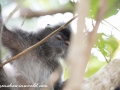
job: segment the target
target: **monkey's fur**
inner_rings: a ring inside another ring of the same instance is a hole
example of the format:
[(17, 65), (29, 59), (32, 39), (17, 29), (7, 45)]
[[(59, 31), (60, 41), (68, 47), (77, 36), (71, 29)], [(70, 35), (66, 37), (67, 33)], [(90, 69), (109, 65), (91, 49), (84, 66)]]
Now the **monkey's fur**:
[[(0, 67), (0, 85), (8, 85), (12, 83), (14, 85), (32, 85), (35, 83), (41, 85), (46, 85), (49, 77), (55, 69), (59, 66), (60, 66), (60, 63), (58, 59), (60, 57), (65, 57), (67, 52), (68, 45), (67, 41), (68, 42), (70, 38), (70, 33), (71, 29), (68, 25), (66, 28), (54, 35), (45, 42), (33, 50), (23, 55), (16, 60), (15, 60), (8, 64), (10, 68), (9, 69), (6, 65), (4, 68)], [(60, 25), (52, 26), (48, 25), (45, 29), (41, 30), (36, 33), (32, 32), (31, 33), (23, 30), (22, 29), (14, 28), (13, 30), (9, 30), (4, 24), (3, 30), (2, 37), (2, 42), (3, 46), (9, 49), (11, 56), (11, 57), (17, 54), (26, 49), (32, 45), (38, 42), (48, 35), (49, 34), (61, 26), (63, 24), (58, 24)], [(41, 88), (35, 87), (23, 88), (15, 87), (11, 88), (9, 87), (3, 88), (3, 86), (0, 90), (41, 90)], [(59, 86), (60, 86), (61, 80), (59, 79), (54, 87), (54, 90), (58, 90)]]

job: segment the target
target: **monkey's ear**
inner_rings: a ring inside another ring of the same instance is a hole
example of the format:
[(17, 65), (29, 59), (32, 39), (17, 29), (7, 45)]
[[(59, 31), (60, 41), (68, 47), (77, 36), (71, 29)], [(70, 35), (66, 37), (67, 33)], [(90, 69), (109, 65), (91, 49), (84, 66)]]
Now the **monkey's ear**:
[(2, 44), (8, 48), (12, 50), (21, 51), (23, 47), (22, 48), (22, 44), (21, 46), (22, 42), (20, 42), (19, 38), (18, 40), (19, 37), (16, 33), (16, 32), (8, 30), (5, 25), (4, 27), (3, 25), (2, 38)]

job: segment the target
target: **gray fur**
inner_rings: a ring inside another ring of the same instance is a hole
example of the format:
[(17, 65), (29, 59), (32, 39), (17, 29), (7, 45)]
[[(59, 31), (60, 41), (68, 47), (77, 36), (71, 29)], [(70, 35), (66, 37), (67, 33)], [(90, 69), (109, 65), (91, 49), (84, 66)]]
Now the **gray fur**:
[[(64, 30), (54, 35), (48, 40), (44, 43), (35, 49), (18, 58), (19, 59), (12, 61), (13, 62), (9, 63), (9, 67), (5, 66), (3, 70), (2, 68), (0, 71), (0, 77), (3, 77), (3, 79), (0, 79), (0, 85), (3, 84), (11, 84), (9, 83), (20, 85), (31, 85), (35, 83), (37, 83), (40, 85), (46, 85), (46, 84), (48, 81), (49, 76), (51, 75), (58, 66), (60, 66), (59, 58), (61, 57), (65, 57), (66, 55), (67, 50), (68, 46), (65, 45), (65, 41), (69, 41), (70, 31), (70, 27), (66, 27)], [(21, 29), (15, 28), (12, 30), (7, 29), (4, 25), (2, 39), (3, 46), (10, 50), (11, 57), (19, 53), (25, 49), (36, 43), (45, 37), (56, 29), (62, 25), (61, 23), (60, 25), (53, 26), (48, 25), (45, 29), (38, 31), (38, 33), (31, 32), (31, 33), (25, 31)], [(41, 88), (34, 88), (30, 87), (32, 88), (14, 88), (10, 90), (41, 90)], [(61, 34), (63, 40), (59, 41), (56, 37), (57, 34)], [(59, 86), (61, 80), (58, 80), (54, 90), (57, 90)], [(11, 74), (10, 74), (6, 72), (11, 72)], [(11, 89), (9, 88), (5, 90), (7, 90)], [(2, 74), (4, 73), (5, 75)], [(11, 67), (11, 71), (10, 69)], [(4, 71), (5, 69), (5, 73)], [(0, 90), (2, 90), (1, 88)], [(4, 90), (6, 89), (2, 89)], [(3, 83), (4, 82), (6, 83)]]

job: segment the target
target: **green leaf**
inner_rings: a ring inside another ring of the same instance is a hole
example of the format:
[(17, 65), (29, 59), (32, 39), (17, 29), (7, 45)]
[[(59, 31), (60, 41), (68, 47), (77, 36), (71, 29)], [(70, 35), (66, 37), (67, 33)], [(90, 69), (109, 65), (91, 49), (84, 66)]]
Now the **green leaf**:
[[(117, 14), (120, 8), (120, 0), (108, 0), (108, 4), (107, 8), (108, 10), (104, 18), (107, 18), (113, 15)], [(91, 0), (90, 10), (89, 13), (89, 17), (95, 19), (98, 12), (99, 6), (99, 4), (100, 0)]]
[(104, 33), (100, 33), (99, 35), (98, 33), (98, 39), (95, 45), (95, 46), (104, 56), (104, 57), (108, 58), (107, 57), (111, 58), (110, 54), (111, 55), (112, 53), (112, 57), (113, 57), (116, 50), (117, 50), (118, 46), (119, 45), (117, 40), (114, 36), (110, 35), (105, 35)]

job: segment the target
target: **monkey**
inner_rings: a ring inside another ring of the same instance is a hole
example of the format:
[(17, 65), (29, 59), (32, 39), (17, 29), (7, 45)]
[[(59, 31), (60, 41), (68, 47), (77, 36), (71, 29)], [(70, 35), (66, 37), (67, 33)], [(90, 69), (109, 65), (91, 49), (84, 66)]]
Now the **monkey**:
[[(8, 64), (9, 68), (8, 68), (6, 64), (4, 67), (0, 67), (0, 85), (7, 85), (11, 84), (20, 85), (32, 85), (35, 83), (39, 84), (40, 85), (45, 85), (47, 82), (52, 72), (54, 72), (56, 68), (60, 66), (60, 63), (58, 59), (61, 57), (61, 58), (65, 58), (67, 54), (71, 33), (71, 28), (72, 27), (68, 26), (62, 30), (51, 37), (46, 41), (42, 44), (33, 50), (27, 53), (13, 61)], [(49, 34), (64, 24), (60, 24), (52, 26), (53, 25), (48, 24), (45, 28), (40, 30), (37, 32), (28, 32), (20, 28), (16, 28), (16, 27), (10, 30), (5, 25), (3, 26), (2, 39), (2, 45), (9, 50), (11, 57), (15, 56), (16, 55), (24, 50), (38, 42), (44, 38)], [(1, 87), (0, 90), (40, 90), (43, 88), (35, 87), (28, 87), (24, 88), (18, 87)], [(61, 79), (59, 79), (56, 83), (51, 90), (58, 90), (61, 83)]]

